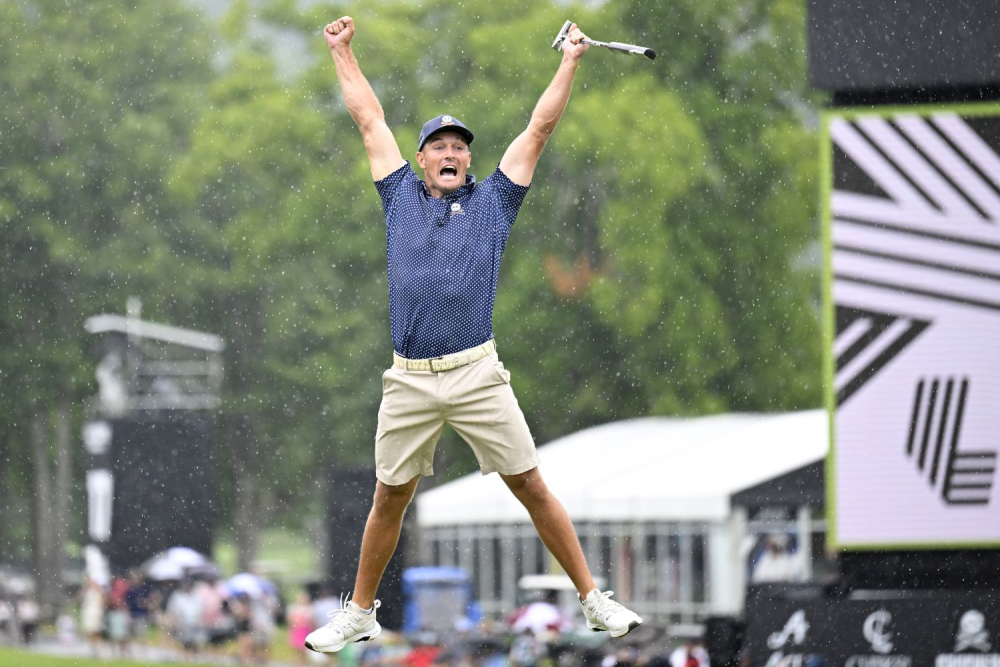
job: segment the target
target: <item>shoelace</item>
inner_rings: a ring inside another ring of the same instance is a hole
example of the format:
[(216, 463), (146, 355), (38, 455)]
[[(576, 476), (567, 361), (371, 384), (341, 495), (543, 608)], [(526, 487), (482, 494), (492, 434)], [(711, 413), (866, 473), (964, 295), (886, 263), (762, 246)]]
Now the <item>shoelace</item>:
[(591, 604), (595, 615), (599, 616), (606, 620), (610, 615), (623, 608), (623, 606), (609, 598), (615, 593), (612, 591), (600, 592), (598, 598)]
[[(344, 626), (349, 622), (348, 615), (347, 603), (351, 601), (351, 595), (349, 592), (347, 595), (341, 594), (340, 599), (340, 608), (333, 610), (327, 612), (327, 617), (331, 619), (327, 624), (328, 627), (335, 627), (343, 630)], [(381, 605), (380, 600), (374, 600), (373, 610), (378, 609)]]

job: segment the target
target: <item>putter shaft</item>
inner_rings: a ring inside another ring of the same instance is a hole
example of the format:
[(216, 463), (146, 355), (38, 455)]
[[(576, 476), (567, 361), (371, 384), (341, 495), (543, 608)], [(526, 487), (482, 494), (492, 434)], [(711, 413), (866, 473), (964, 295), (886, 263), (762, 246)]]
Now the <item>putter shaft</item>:
[(584, 39), (582, 42), (589, 45), (603, 47), (613, 51), (641, 57), (645, 57), (651, 60), (655, 59), (656, 55), (653, 49), (640, 46), (617, 42), (604, 42), (588, 39)]

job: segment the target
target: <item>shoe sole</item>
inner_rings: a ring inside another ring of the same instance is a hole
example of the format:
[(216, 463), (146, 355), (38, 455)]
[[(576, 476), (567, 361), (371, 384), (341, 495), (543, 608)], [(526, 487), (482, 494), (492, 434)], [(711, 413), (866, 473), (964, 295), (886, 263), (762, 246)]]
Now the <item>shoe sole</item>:
[(314, 647), (312, 643), (307, 640), (304, 643), (305, 648), (317, 653), (326, 654), (339, 652), (341, 650), (349, 643), (356, 643), (370, 641), (377, 637), (380, 633), (381, 629), (379, 626), (374, 632), (361, 638), (357, 639), (352, 642), (344, 642), (337, 646), (325, 649), (321, 649)]
[[(632, 630), (641, 625), (643, 621), (640, 620), (636, 621), (632, 621), (626, 629), (616, 634), (613, 632), (610, 633), (613, 638), (619, 638), (625, 636)], [(593, 632), (601, 632), (608, 631), (607, 628), (597, 627), (591, 626), (588, 624), (589, 629)]]

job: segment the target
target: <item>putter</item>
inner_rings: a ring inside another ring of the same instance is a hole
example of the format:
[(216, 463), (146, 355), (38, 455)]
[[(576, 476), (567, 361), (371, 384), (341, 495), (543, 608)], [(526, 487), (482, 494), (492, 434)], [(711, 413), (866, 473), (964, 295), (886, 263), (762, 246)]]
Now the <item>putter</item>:
[[(651, 60), (655, 59), (656, 55), (654, 50), (649, 48), (618, 42), (604, 42), (588, 39), (583, 39), (582, 43), (606, 48), (614, 52), (647, 58)], [(555, 50), (561, 50), (573, 21), (566, 21), (553, 42), (552, 47)]]

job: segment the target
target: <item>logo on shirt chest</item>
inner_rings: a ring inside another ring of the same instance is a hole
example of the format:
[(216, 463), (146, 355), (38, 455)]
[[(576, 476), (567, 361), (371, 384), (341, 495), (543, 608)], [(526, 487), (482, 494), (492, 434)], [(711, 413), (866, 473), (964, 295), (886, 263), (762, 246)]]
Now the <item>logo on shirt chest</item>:
[(455, 202), (451, 204), (450, 210), (452, 215), (465, 215), (465, 212), (459, 202)]

